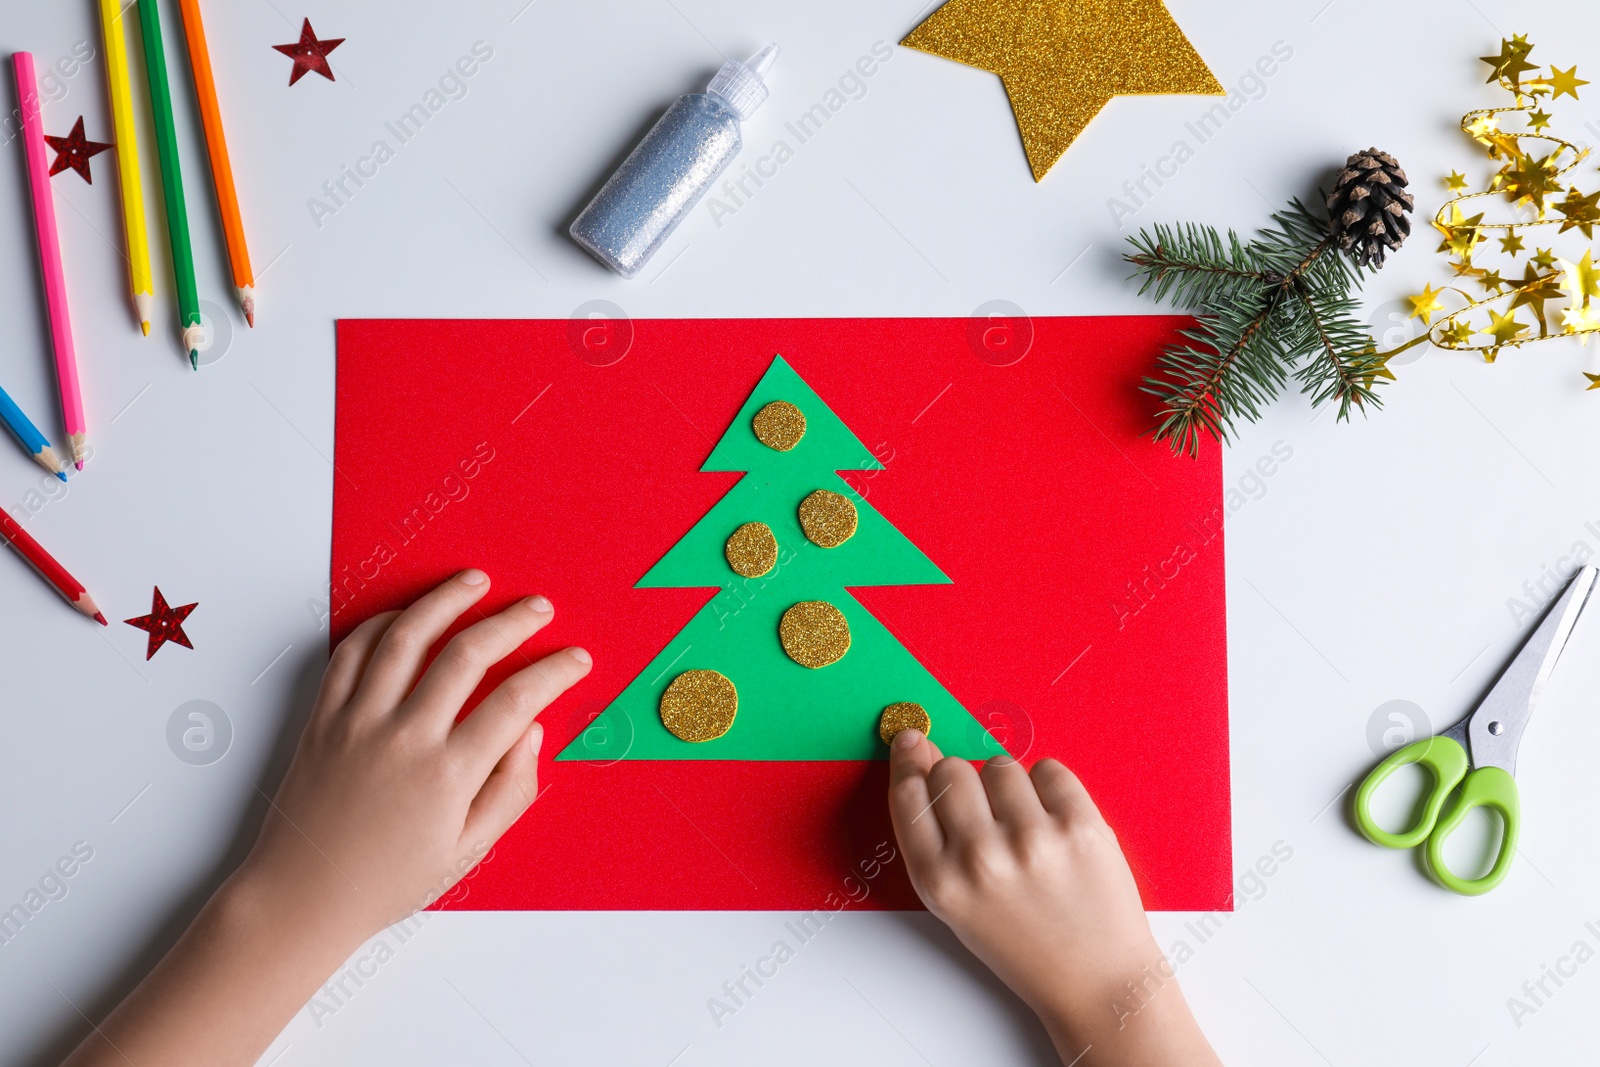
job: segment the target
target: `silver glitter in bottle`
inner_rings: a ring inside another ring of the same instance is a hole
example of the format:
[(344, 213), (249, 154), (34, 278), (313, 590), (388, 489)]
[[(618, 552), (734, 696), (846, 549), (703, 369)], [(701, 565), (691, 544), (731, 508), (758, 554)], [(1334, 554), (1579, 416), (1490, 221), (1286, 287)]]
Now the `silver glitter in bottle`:
[(740, 121), (747, 120), (768, 96), (763, 76), (778, 54), (778, 46), (770, 43), (746, 63), (730, 60), (716, 74), (705, 93), (685, 95), (674, 102), (571, 225), (570, 236), (603, 263), (627, 279), (636, 275), (735, 157), (742, 144)]

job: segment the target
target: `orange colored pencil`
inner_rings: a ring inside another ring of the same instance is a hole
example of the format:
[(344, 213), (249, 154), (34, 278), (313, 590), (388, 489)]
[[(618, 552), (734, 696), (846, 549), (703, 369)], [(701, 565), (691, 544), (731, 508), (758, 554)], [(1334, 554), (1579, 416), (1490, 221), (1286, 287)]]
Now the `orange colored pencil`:
[(241, 309), (249, 325), (254, 327), (255, 309), (254, 276), (248, 252), (218, 100), (198, 0), (179, 0), (181, 14), (199, 108), (233, 277)]

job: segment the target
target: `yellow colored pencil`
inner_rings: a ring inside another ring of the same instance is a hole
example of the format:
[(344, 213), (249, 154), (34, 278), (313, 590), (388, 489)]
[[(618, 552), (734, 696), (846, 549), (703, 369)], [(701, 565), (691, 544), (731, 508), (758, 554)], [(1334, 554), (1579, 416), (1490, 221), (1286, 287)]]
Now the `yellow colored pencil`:
[(106, 49), (108, 90), (113, 117), (131, 288), (136, 311), (144, 334), (149, 336), (153, 306), (153, 282), (141, 179), (121, 0), (100, 0), (100, 13)]

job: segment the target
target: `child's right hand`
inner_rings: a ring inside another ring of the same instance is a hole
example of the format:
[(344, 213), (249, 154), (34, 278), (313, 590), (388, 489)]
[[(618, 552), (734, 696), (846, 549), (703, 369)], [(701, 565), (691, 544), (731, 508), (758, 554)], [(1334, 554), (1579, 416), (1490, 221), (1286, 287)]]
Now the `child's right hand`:
[[(475, 610), (490, 588), (486, 574), (473, 568), (454, 576), (402, 611), (377, 615), (358, 626), (333, 653), (307, 726), (251, 853), (205, 907), (160, 964), (67, 1061), (73, 1067), (142, 1065), (222, 1067), (256, 1063), (273, 1039), (341, 961), (383, 927), (427, 906), (471, 868), (538, 796), (539, 712), (590, 671), (589, 653), (569, 647), (529, 664), (503, 681), (463, 720), (459, 713), (491, 669), (554, 619), (552, 604), (542, 596), (523, 598), (491, 616)], [(446, 641), (443, 637), (468, 610), (480, 616)]]
[(1041, 1017), (1065, 1062), (1091, 1067), (1131, 1064), (1195, 1067), (1219, 1063), (1196, 1024), (1151, 933), (1131, 872), (1114, 836), (1080, 781), (1056, 759), (1040, 760), (1029, 773), (1008, 756), (991, 759), (980, 772), (965, 760), (944, 757), (924, 735), (910, 729), (896, 736), (891, 746), (890, 808), (893, 824), (915, 890), (932, 913), (948, 924), (964, 944)]
[(589, 672), (591, 661), (586, 650), (571, 647), (531, 662), (502, 682), (470, 715), (458, 722), (460, 711), (490, 670), (552, 621), (554, 608), (542, 595), (522, 599), (465, 627), (443, 644), (430, 664), (428, 655), (454, 624), (486, 595), (490, 584), (484, 572), (472, 568), (449, 579), (401, 612), (380, 614), (361, 624), (335, 649), (298, 749), (264, 823), (259, 840), (233, 880), (264, 900), (292, 902), (304, 926), (316, 916), (323, 936), (348, 952), (387, 925), (428, 906), (477, 863), (538, 796), (537, 766), (543, 731), (535, 716)]

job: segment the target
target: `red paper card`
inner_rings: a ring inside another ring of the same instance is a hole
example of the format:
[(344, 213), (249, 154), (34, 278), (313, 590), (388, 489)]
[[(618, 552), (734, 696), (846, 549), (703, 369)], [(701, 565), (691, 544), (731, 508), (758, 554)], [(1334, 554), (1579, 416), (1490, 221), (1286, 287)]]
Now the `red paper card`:
[[(1119, 836), (1151, 910), (1226, 909), (1232, 905), (1221, 453), (1180, 460), (1144, 435), (1153, 414), (1137, 383), (1183, 319), (1160, 317), (1018, 319), (340, 321), (338, 331), (337, 431), (331, 617), (335, 642), (370, 614), (401, 606), (457, 569), (478, 565), (494, 578), (486, 611), (539, 591), (556, 602), (557, 620), (522, 651), (529, 658), (575, 643), (594, 652), (593, 674), (546, 712), (540, 798), (450, 906), (477, 909), (813, 909), (861, 890), (844, 879), (871, 865), (889, 830), (885, 762), (622, 761), (606, 764), (552, 760), (655, 658), (717, 589), (635, 589), (636, 583), (741, 477), (699, 468), (779, 353), (885, 466), (844, 477), (953, 582), (851, 592), (1004, 746), (1027, 761), (1055, 755), (1079, 773)], [(917, 901), (898, 861), (873, 878), (858, 908), (917, 908)], [(514, 656), (484, 689), (526, 660)]]

